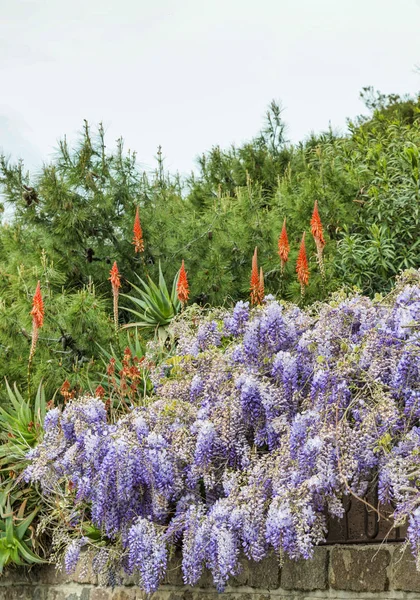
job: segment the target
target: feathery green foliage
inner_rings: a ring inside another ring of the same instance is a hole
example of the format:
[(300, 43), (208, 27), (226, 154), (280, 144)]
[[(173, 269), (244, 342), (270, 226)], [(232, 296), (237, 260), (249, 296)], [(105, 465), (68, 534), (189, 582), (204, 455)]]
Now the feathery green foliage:
[[(35, 385), (43, 378), (50, 393), (67, 377), (73, 386), (81, 385), (87, 365), (91, 374), (100, 363), (96, 342), (107, 348), (113, 336), (110, 326), (111, 298), (108, 277), (110, 267), (116, 259), (122, 278), (121, 294), (134, 295), (130, 283), (138, 275), (144, 282), (158, 280), (160, 267), (166, 279), (173, 280), (183, 258), (188, 269), (192, 303), (220, 305), (248, 297), (252, 252), (257, 245), (259, 260), (264, 271), (266, 292), (298, 302), (301, 289), (296, 279), (295, 263), (303, 230), (308, 232), (314, 201), (318, 201), (326, 242), (324, 257), (327, 275), (325, 286), (319, 272), (314, 241), (310, 235), (306, 236), (311, 281), (304, 300), (308, 302), (321, 299), (340, 286), (357, 286), (370, 295), (387, 290), (400, 269), (420, 267), (420, 201), (419, 194), (420, 100), (381, 95), (368, 88), (362, 93), (370, 114), (349, 122), (347, 135), (339, 135), (330, 130), (294, 145), (287, 141), (280, 106), (271, 103), (262, 130), (249, 142), (226, 149), (215, 147), (198, 159), (198, 170), (184, 181), (166, 172), (160, 148), (155, 173), (143, 173), (133, 152), (125, 152), (121, 139), (113, 151), (106, 148), (102, 125), (95, 136), (86, 123), (77, 145), (72, 148), (64, 138), (54, 160), (35, 175), (26, 174), (21, 163), (13, 165), (2, 156), (0, 160), (0, 186), (6, 201), (13, 207), (13, 219), (0, 227), (0, 374), (23, 385), (30, 340), (30, 299), (38, 278), (45, 293), (46, 319), (34, 361), (32, 378)], [(291, 250), (283, 276), (276, 243), (285, 217)], [(133, 220), (139, 206), (145, 245), (145, 253), (135, 254), (132, 243)], [(120, 323), (127, 324), (132, 319), (128, 310), (120, 310)], [(166, 317), (155, 312), (156, 322)], [(150, 322), (150, 311), (141, 322)]]

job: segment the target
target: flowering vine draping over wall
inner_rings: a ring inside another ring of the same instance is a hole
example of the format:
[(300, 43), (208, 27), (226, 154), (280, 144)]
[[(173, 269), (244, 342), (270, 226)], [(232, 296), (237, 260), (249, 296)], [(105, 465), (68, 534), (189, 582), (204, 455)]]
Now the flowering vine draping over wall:
[(172, 326), (178, 340), (177, 361), (158, 366), (153, 376), (156, 396), (147, 406), (137, 407), (116, 422), (110, 422), (102, 399), (87, 397), (69, 402), (63, 410), (54, 407), (46, 416), (44, 441), (31, 453), (26, 479), (39, 482), (46, 496), (70, 482), (73, 496), (68, 508), (72, 532), (65, 559), (69, 570), (76, 565), (82, 546), (97, 544), (87, 533), (86, 519), (90, 519), (101, 535), (96, 560), (97, 569), (111, 568), (112, 547), (119, 547), (120, 565), (129, 573), (139, 572), (143, 588), (149, 592), (156, 590), (166, 570), (170, 547), (181, 545), (184, 583), (196, 584), (205, 566), (210, 569), (219, 591), (240, 568), (240, 553), (258, 562), (271, 549), (294, 558), (310, 558), (314, 545), (325, 540), (327, 514), (341, 517), (343, 494), (363, 495), (373, 480), (378, 480), (380, 502), (395, 502), (395, 520), (409, 519), (408, 537), (416, 554), (420, 547), (420, 484), (411, 475), (418, 470), (420, 443), (420, 272), (403, 276), (392, 295), (381, 301), (359, 296), (336, 296), (330, 303), (305, 311), (267, 297), (262, 305), (250, 310), (248, 303), (240, 302), (231, 310), (188, 320), (188, 310)]

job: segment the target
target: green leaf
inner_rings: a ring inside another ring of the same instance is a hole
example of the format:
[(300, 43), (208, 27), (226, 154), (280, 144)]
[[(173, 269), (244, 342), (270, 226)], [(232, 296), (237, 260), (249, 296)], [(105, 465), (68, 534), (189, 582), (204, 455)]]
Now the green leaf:
[(23, 520), (19, 525), (15, 527), (15, 532), (16, 536), (19, 540), (23, 540), (23, 538), (27, 530), (31, 524), (33, 520), (38, 513), (39, 512), (39, 508), (35, 508), (30, 515)]
[(30, 564), (34, 563), (38, 564), (42, 564), (47, 562), (37, 555), (31, 550), (28, 547), (24, 542), (19, 540), (19, 541), (15, 542), (17, 543), (17, 547), (19, 550), (24, 559)]

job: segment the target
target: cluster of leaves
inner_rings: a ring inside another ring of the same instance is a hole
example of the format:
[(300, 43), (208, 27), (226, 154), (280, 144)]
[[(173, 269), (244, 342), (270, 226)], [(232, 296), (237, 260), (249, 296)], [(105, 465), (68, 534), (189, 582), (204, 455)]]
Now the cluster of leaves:
[(22, 474), (28, 463), (27, 452), (42, 440), (44, 420), (47, 408), (43, 386), (39, 387), (34, 399), (24, 399), (15, 385), (12, 390), (6, 381), (9, 404), (6, 408), (0, 407), (0, 567), (0, 574), (9, 563), (16, 565), (42, 563), (46, 552), (42, 542), (42, 536), (37, 537), (33, 523), (42, 507), (42, 497), (36, 486), (28, 486), (22, 479)]
[(176, 356), (150, 370), (157, 398), (113, 420), (101, 398), (88, 396), (69, 402), (63, 411), (56, 407), (46, 414), (44, 440), (30, 453), (31, 462), (25, 473), (28, 481), (38, 482), (46, 498), (59, 493), (67, 498), (66, 526), (55, 528), (56, 545), (63, 548), (68, 571), (76, 566), (82, 548), (91, 546), (95, 554), (94, 567), (98, 572), (114, 572), (122, 567), (129, 573), (139, 573), (141, 586), (149, 593), (156, 589), (166, 570), (171, 547), (182, 546), (182, 566), (185, 583), (196, 584), (204, 567), (209, 568), (220, 591), (240, 568), (240, 553), (259, 562), (271, 549), (295, 559), (311, 557), (314, 545), (325, 540), (327, 516), (343, 516), (343, 496), (362, 497), (373, 484), (378, 484), (381, 511), (393, 502), (395, 511), (389, 527), (408, 521), (408, 538), (416, 555), (420, 547), (420, 490), (418, 474), (420, 450), (420, 271), (407, 271), (390, 294), (373, 300), (361, 295), (336, 294), (329, 303), (318, 303), (307, 310), (266, 297), (263, 305), (253, 309), (242, 300), (231, 310), (218, 309), (208, 314), (193, 306), (172, 324), (172, 335), (178, 340)]
[[(35, 248), (35, 240), (30, 240), (25, 245), (23, 229), (18, 236), (12, 228), (4, 227), (3, 242), (7, 236), (14, 250), (3, 248), (5, 259), (0, 266), (0, 379), (8, 378), (22, 389), (26, 386), (28, 358), (31, 345), (31, 332), (32, 318), (30, 314), (37, 280), (40, 280), (45, 309), (44, 325), (40, 333), (36, 354), (32, 367), (32, 381), (35, 389), (44, 380), (47, 395), (51, 397), (66, 378), (70, 378), (74, 385), (85, 383), (87, 369), (92, 367), (92, 362), (98, 355), (98, 343), (106, 347), (114, 336), (107, 301), (91, 283), (79, 288), (65, 288), (65, 273), (39, 247)], [(3, 386), (2, 397), (8, 399)], [(23, 246), (25, 254), (25, 259), (22, 253)]]
[(173, 281), (171, 292), (169, 291), (159, 263), (159, 280), (157, 285), (149, 276), (147, 283), (139, 277), (138, 278), (142, 288), (132, 283), (132, 288), (138, 295), (125, 295), (136, 307), (135, 309), (127, 307), (126, 310), (139, 320), (127, 323), (125, 327), (135, 327), (151, 329), (157, 334), (158, 338), (165, 340), (167, 336), (167, 328), (175, 317), (181, 311), (181, 303), (178, 297), (177, 288), (179, 274), (177, 274)]

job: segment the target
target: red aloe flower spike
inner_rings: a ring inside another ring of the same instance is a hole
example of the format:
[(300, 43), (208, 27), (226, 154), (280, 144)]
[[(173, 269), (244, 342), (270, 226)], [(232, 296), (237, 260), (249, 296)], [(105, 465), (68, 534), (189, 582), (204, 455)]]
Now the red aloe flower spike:
[(177, 292), (178, 298), (183, 307), (188, 300), (189, 296), (189, 287), (187, 275), (185, 268), (184, 261), (183, 259), (179, 275), (177, 286)]
[(106, 393), (105, 390), (102, 385), (98, 385), (95, 391), (95, 395), (100, 398), (102, 399)]
[(288, 257), (290, 249), (287, 232), (286, 227), (286, 219), (284, 219), (283, 226), (279, 237), (278, 244), (278, 251), (281, 261), (281, 272), (283, 275), (285, 263), (288, 261)]
[(313, 212), (310, 224), (311, 226), (311, 232), (314, 238), (319, 241), (319, 243), (323, 246), (325, 245), (325, 241), (323, 235), (323, 228), (318, 209), (318, 203), (316, 199), (314, 206)]
[(113, 297), (114, 324), (116, 333), (118, 332), (118, 303), (119, 289), (121, 285), (120, 276), (118, 269), (117, 262), (115, 261), (110, 271), (110, 275), (109, 280), (111, 281)]
[(35, 293), (33, 299), (33, 306), (31, 312), (32, 317), (35, 324), (37, 328), (41, 328), (43, 326), (44, 314), (44, 309), (43, 300), (40, 287), (40, 281), (38, 281)]
[(115, 260), (110, 271), (110, 275), (109, 279), (111, 282), (112, 288), (118, 290), (118, 289), (121, 285), (120, 276), (118, 268), (117, 263)]
[(264, 279), (263, 270), (261, 266), (260, 270), (259, 281), (259, 286), (258, 290), (259, 296), (259, 304), (262, 304), (265, 294), (264, 285)]
[(322, 278), (325, 282), (325, 268), (323, 258), (323, 250), (325, 245), (325, 241), (323, 235), (323, 228), (322, 224), (318, 210), (318, 203), (316, 199), (314, 206), (313, 214), (311, 220), (311, 231), (314, 238), (317, 250), (317, 258)]
[(35, 293), (33, 297), (32, 308), (30, 313), (32, 316), (32, 340), (29, 358), (28, 373), (28, 381), (29, 377), (30, 366), (35, 352), (38, 339), (39, 335), (39, 329), (43, 326), (44, 318), (44, 307), (42, 295), (41, 293), (40, 282), (38, 281)]
[(259, 286), (260, 282), (258, 269), (257, 248), (256, 246), (254, 252), (252, 263), (252, 267), (250, 283), (250, 294), (251, 304), (254, 305), (259, 304)]
[(306, 252), (305, 243), (305, 231), (302, 237), (296, 265), (296, 270), (298, 279), (301, 285), (301, 293), (304, 297), (305, 290), (305, 286), (307, 286), (309, 282), (309, 270)]
[(134, 231), (133, 243), (135, 247), (135, 252), (144, 252), (144, 245), (143, 234), (140, 219), (139, 213), (139, 209), (137, 206), (136, 213), (134, 222), (133, 233)]

